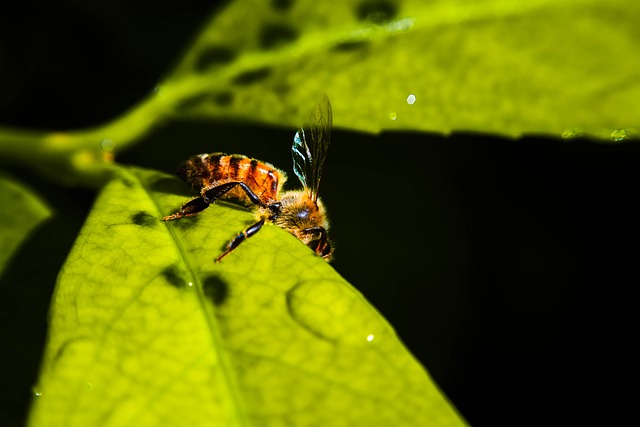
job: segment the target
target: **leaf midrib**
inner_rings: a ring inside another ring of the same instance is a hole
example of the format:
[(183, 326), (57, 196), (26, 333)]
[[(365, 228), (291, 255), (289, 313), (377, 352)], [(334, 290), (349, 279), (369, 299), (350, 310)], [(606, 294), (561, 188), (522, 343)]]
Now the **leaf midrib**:
[[(212, 312), (212, 308), (207, 302), (203, 289), (203, 285), (197, 273), (189, 261), (189, 258), (185, 249), (173, 226), (167, 223), (163, 223), (169, 234), (178, 254), (179, 259), (184, 265), (194, 285), (200, 307), (204, 313), (212, 342), (213, 350), (217, 355), (218, 364), (226, 383), (229, 392), (228, 397), (232, 400), (235, 412), (238, 416), (236, 418), (240, 426), (248, 426), (252, 425), (249, 421), (243, 400), (239, 393), (239, 386), (228, 358), (227, 352), (223, 351), (223, 347), (224, 341), (217, 326), (217, 321)], [(124, 167), (120, 169), (129, 176), (133, 177), (147, 194), (149, 199), (153, 204), (160, 218), (162, 215), (162, 210), (157, 200), (149, 189), (145, 186), (143, 181), (134, 173), (129, 172)]]

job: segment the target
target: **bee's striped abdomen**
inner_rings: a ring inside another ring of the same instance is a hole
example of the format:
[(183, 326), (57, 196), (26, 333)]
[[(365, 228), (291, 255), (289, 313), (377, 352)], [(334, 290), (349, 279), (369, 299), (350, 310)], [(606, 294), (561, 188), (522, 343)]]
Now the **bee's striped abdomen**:
[[(266, 204), (273, 203), (279, 199), (279, 192), (286, 178), (285, 174), (269, 164), (241, 155), (229, 155), (222, 153), (213, 153), (194, 156), (187, 160), (180, 168), (178, 173), (186, 182), (203, 193), (209, 189), (230, 182), (243, 182)], [(249, 199), (241, 188), (237, 187), (227, 193), (224, 197), (229, 198), (236, 198), (248, 203)]]

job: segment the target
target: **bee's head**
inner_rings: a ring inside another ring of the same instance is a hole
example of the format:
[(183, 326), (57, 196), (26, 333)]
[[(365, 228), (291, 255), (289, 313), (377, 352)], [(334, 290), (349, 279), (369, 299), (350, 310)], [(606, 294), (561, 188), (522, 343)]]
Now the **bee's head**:
[(279, 212), (273, 219), (275, 224), (288, 231), (326, 260), (330, 261), (332, 250), (328, 238), (327, 233), (329, 225), (323, 204), (320, 200), (314, 201), (306, 191), (290, 191), (283, 194), (280, 200), (280, 208)]
[(290, 191), (284, 193), (280, 199), (281, 205), (280, 213), (275, 222), (282, 227), (291, 231), (297, 229), (301, 230), (313, 227), (321, 227), (328, 228), (328, 223), (326, 217), (324, 206), (320, 200), (313, 201), (305, 191)]
[(293, 234), (297, 236), (299, 231), (314, 227), (321, 227), (328, 229), (329, 225), (325, 212), (324, 207), (321, 201), (314, 202), (305, 191), (286, 191), (280, 199), (281, 206), (280, 212), (274, 222), (279, 226), (289, 231)]

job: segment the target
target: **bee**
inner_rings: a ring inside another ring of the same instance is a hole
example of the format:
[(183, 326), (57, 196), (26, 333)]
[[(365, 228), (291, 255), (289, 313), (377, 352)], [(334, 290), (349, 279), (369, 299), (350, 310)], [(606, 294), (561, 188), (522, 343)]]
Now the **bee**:
[(268, 221), (288, 231), (325, 260), (330, 262), (333, 250), (328, 237), (329, 225), (324, 205), (318, 196), (320, 181), (330, 141), (332, 122), (332, 111), (329, 99), (325, 94), (314, 108), (307, 122), (300, 127), (294, 137), (292, 147), (293, 170), (303, 186), (302, 190), (281, 192), (286, 179), (286, 174), (272, 165), (243, 155), (229, 155), (222, 153), (202, 154), (191, 157), (180, 166), (177, 174), (200, 194), (186, 202), (178, 212), (163, 218), (164, 222), (197, 215), (218, 199), (235, 199), (255, 211), (258, 221), (236, 235), (228, 244), (225, 251), (215, 260), (220, 261), (247, 239), (254, 236)]

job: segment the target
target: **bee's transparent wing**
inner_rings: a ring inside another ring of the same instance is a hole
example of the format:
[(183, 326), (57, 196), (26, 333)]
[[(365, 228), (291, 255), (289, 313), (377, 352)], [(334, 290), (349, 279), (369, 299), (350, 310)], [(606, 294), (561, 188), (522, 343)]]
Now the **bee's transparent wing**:
[(314, 108), (307, 123), (302, 126), (295, 135), (292, 147), (293, 166), (294, 172), (301, 182), (304, 187), (310, 194), (313, 201), (317, 201), (319, 185), (326, 156), (330, 141), (332, 122), (332, 111), (329, 99), (326, 94)]

